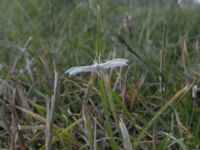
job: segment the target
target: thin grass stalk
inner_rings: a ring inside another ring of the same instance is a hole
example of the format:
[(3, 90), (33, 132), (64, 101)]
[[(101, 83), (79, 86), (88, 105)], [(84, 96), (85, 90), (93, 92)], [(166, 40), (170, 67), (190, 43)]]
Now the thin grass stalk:
[(58, 74), (56, 70), (54, 72), (54, 86), (53, 95), (51, 101), (51, 107), (50, 111), (51, 109), (50, 114), (50, 122), (52, 125), (53, 119), (53, 115), (55, 107), (56, 96), (57, 94), (56, 95), (57, 91), (58, 79)]
[(93, 142), (94, 146), (93, 144), (93, 150), (97, 150), (97, 121), (95, 117), (93, 117), (94, 125), (94, 131), (93, 138), (94, 144)]
[(46, 133), (45, 145), (45, 149), (48, 150), (50, 149), (50, 143), (51, 131), (53, 120), (53, 115), (55, 107), (56, 96), (57, 90), (58, 78), (58, 74), (56, 70), (55, 65), (54, 66), (54, 86), (52, 98), (50, 104), (49, 103), (47, 99), (47, 120), (46, 127), (46, 131), (45, 135)]
[(116, 33), (116, 35), (119, 41), (125, 46), (128, 51), (134, 55), (145, 64), (146, 64), (145, 60), (135, 51), (132, 49), (126, 41), (120, 34)]
[(13, 108), (12, 108), (14, 104), (15, 106), (15, 100), (14, 99), (16, 98), (13, 98), (16, 92), (16, 90), (13, 90), (13, 95), (11, 105), (11, 109), (10, 109), (12, 113), (11, 116), (11, 138), (10, 149), (12, 150), (16, 149), (16, 139), (17, 135), (16, 128), (16, 124), (14, 115)]
[(19, 146), (20, 150), (25, 150), (26, 148), (25, 149), (25, 144), (23, 135), (20, 130), (19, 127), (19, 125), (18, 120), (19, 120), (17, 112), (15, 107), (16, 103), (15, 105), (15, 99), (16, 89), (14, 89), (13, 96), (12, 95), (11, 110), (10, 108), (12, 115), (12, 131), (14, 135), (12, 135), (13, 137), (13, 141), (14, 139), (13, 143), (11, 143), (15, 145), (12, 145), (13, 146), (15, 146), (12, 148), (16, 149), (15, 144), (15, 142), (16, 142), (15, 139), (18, 138)]
[(96, 59), (99, 64), (101, 60), (101, 10), (99, 5), (97, 5), (97, 44), (96, 55)]
[(45, 149), (48, 150), (50, 149), (49, 145), (50, 146), (51, 128), (50, 130), (50, 102), (48, 98), (46, 101), (46, 106), (47, 104), (46, 109), (47, 107), (46, 118), (46, 122), (45, 137)]
[(163, 72), (163, 68), (164, 60), (164, 56), (166, 45), (166, 27), (167, 29), (166, 24), (164, 24), (164, 30), (163, 41), (163, 45), (160, 51), (160, 74), (159, 78), (160, 82), (160, 93), (161, 103), (163, 106), (163, 94), (164, 90), (163, 83), (163, 75), (164, 77)]

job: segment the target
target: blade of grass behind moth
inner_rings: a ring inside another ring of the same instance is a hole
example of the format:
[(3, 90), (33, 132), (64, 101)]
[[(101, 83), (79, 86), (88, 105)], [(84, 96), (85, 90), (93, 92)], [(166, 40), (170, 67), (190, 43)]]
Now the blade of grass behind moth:
[(132, 123), (136, 128), (136, 129), (141, 130), (142, 128), (138, 125), (137, 125), (135, 120), (132, 116), (132, 115), (128, 110), (118, 95), (113, 91), (112, 90), (112, 95), (114, 98), (114, 99), (118, 104), (121, 109)]
[(108, 108), (109, 106), (107, 100), (106, 92), (105, 89), (103, 79), (99, 78), (98, 83), (100, 88), (101, 98), (102, 105), (105, 118), (105, 126), (107, 134), (109, 138), (109, 142), (111, 147), (113, 150), (117, 150), (118, 148), (116, 143), (112, 137), (113, 137), (112, 133), (112, 129), (110, 123), (110, 113)]
[(110, 109), (111, 109), (112, 114), (114, 117), (116, 124), (118, 122), (117, 119), (117, 117), (115, 107), (112, 96), (112, 90), (110, 85), (110, 81), (108, 73), (104, 73), (103, 80), (104, 80), (104, 84), (106, 92), (108, 104)]
[(150, 62), (147, 58), (146, 60), (141, 57), (137, 52), (132, 49), (122, 36), (117, 33), (116, 35), (120, 42), (125, 46), (128, 51), (134, 55), (140, 60), (147, 66), (151, 69), (153, 69), (150, 71), (154, 71), (159, 72), (159, 70), (156, 65), (152, 62)]
[(134, 147), (136, 148), (140, 141), (145, 135), (148, 130), (153, 124), (154, 123), (156, 122), (163, 112), (164, 112), (176, 101), (179, 99), (181, 99), (186, 95), (193, 85), (195, 83), (193, 83), (189, 86), (187, 85), (180, 90), (165, 104), (156, 114), (148, 123), (143, 129), (136, 139), (134, 143)]
[(91, 92), (94, 85), (94, 83), (96, 79), (97, 76), (95, 72), (92, 72), (90, 75), (89, 81), (88, 84), (84, 97), (83, 104), (86, 105), (88, 101), (88, 98)]
[(117, 33), (116, 35), (119, 40), (127, 49), (127, 50), (133, 54), (139, 59), (145, 63), (145, 62), (139, 54), (133, 50), (125, 40), (121, 35)]
[(129, 134), (127, 129), (121, 117), (120, 119), (119, 125), (122, 135), (123, 139), (124, 147), (125, 150), (132, 150), (132, 147)]
[[(136, 129), (136, 130), (140, 132), (142, 129), (142, 127), (137, 124), (136, 121), (132, 116), (132, 115), (128, 110), (121, 99), (120, 98), (113, 90), (112, 92), (112, 96), (113, 96), (115, 100), (118, 104), (123, 112)], [(148, 134), (147, 132), (146, 134)], [(150, 135), (149, 136), (150, 138)]]

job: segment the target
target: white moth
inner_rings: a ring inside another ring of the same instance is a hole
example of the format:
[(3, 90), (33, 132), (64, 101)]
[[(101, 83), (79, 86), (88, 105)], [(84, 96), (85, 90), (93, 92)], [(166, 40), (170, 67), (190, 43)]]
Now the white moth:
[(117, 58), (115, 59), (109, 60), (103, 63), (98, 63), (100, 64), (96, 63), (95, 64), (88, 66), (80, 66), (69, 68), (69, 69), (65, 71), (65, 73), (69, 73), (70, 76), (75, 75), (79, 73), (86, 72), (91, 72), (95, 71), (95, 72), (99, 73), (99, 71), (110, 68), (121, 67), (128, 65), (127, 62), (128, 64), (128, 60), (126, 59), (121, 58)]

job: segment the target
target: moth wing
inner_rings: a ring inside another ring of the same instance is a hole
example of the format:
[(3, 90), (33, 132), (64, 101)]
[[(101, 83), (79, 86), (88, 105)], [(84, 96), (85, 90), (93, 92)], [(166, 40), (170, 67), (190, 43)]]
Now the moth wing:
[(128, 61), (129, 60), (125, 59), (117, 58), (118, 59), (113, 59), (104, 63), (100, 64), (102, 68), (106, 68), (104, 69), (110, 68), (119, 67), (126, 66)]
[(65, 73), (69, 73), (70, 76), (78, 74), (82, 72), (90, 72), (95, 70), (95, 66), (79, 66), (77, 67), (73, 67), (65, 71)]

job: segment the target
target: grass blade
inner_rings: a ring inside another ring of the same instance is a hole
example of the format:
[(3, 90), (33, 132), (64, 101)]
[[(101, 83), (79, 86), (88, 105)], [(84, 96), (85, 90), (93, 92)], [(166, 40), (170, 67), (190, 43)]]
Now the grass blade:
[(167, 110), (170, 106), (171, 105), (176, 101), (184, 96), (191, 88), (193, 84), (189, 86), (187, 85), (180, 90), (165, 104), (157, 113), (148, 123), (143, 129), (136, 139), (135, 144), (134, 142), (134, 147), (137, 147), (140, 141), (145, 135), (148, 130), (157, 120), (161, 115), (162, 113), (166, 111), (166, 108)]
[(123, 141), (125, 150), (132, 150), (132, 147), (129, 134), (127, 129), (121, 117), (120, 119), (119, 126), (123, 137)]
[(117, 145), (113, 138), (111, 137), (113, 137), (112, 133), (112, 129), (110, 123), (110, 114), (108, 106), (109, 106), (108, 102), (107, 101), (106, 93), (103, 80), (101, 79), (99, 79), (99, 83), (101, 96), (101, 100), (103, 108), (103, 110), (105, 117), (105, 129), (106, 127), (107, 134), (109, 137), (109, 141), (110, 145), (112, 148), (113, 149), (118, 149), (117, 146)]

